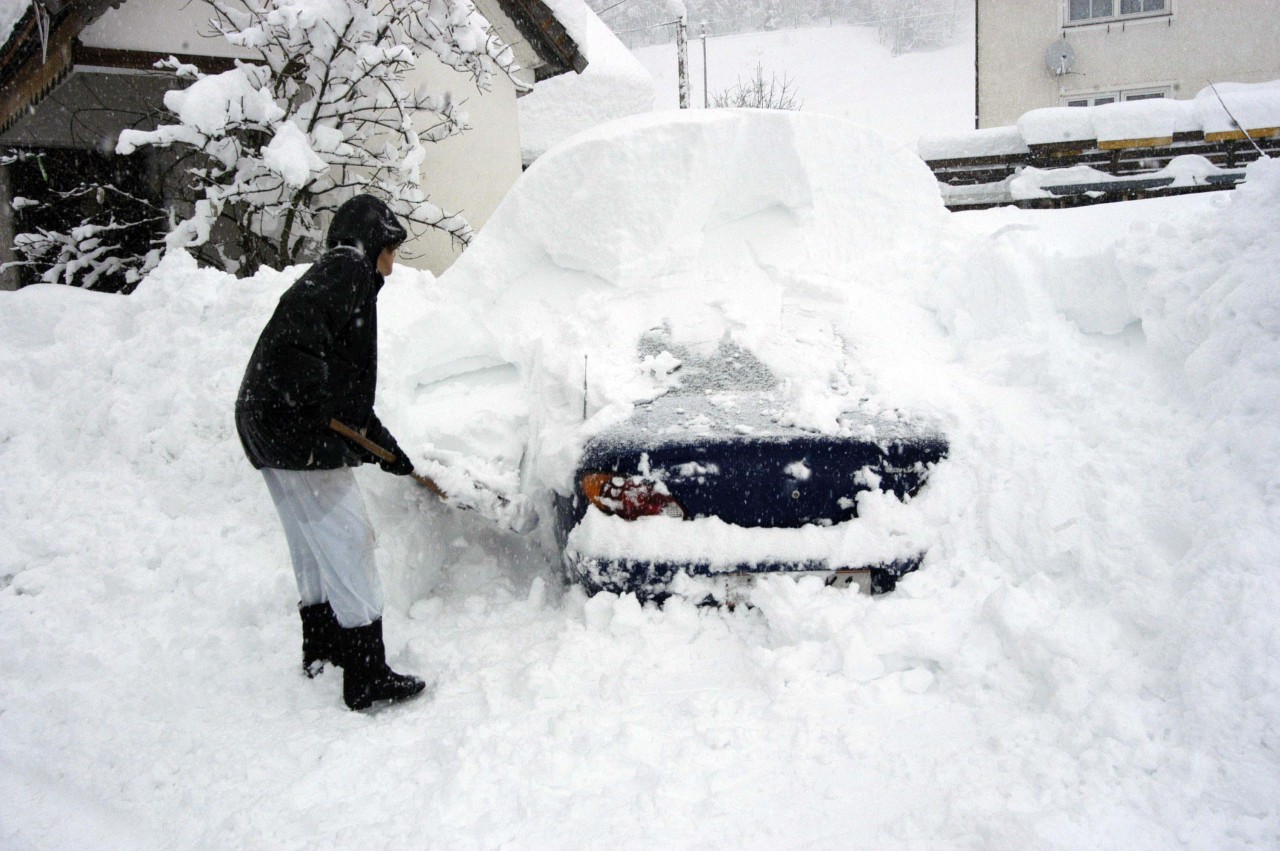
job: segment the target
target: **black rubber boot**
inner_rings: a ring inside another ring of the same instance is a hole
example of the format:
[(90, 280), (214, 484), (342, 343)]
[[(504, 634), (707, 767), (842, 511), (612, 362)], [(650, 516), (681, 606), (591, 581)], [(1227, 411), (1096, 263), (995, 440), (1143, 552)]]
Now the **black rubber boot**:
[(302, 623), (303, 671), (307, 677), (313, 678), (324, 670), (324, 665), (328, 663), (341, 667), (341, 628), (329, 603), (324, 602), (306, 606), (299, 605), (299, 611)]
[(381, 619), (364, 626), (341, 630), (344, 661), (343, 695), (346, 704), (350, 710), (363, 710), (380, 701), (400, 701), (413, 697), (424, 690), (426, 684), (416, 677), (398, 674), (388, 667), (385, 660), (385, 651)]

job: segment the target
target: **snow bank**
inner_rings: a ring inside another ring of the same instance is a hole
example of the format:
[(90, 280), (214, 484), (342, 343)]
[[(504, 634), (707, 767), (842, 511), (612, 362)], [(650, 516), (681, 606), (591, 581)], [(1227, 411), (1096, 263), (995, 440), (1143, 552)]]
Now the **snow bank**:
[(533, 92), (520, 98), (518, 104), (522, 159), (527, 165), (563, 140), (591, 127), (619, 118), (652, 110), (654, 103), (653, 81), (645, 70), (609, 29), (582, 0), (546, 0), (548, 6), (564, 26), (589, 63), (581, 74), (567, 73), (537, 83)]

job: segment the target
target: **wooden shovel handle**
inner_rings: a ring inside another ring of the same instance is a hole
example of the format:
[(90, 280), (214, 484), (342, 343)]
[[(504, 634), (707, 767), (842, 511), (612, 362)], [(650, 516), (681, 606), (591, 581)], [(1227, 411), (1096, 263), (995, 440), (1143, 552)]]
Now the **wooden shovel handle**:
[[(398, 459), (395, 454), (368, 439), (366, 436), (335, 419), (331, 419), (329, 426), (332, 430), (353, 441), (377, 457), (390, 463), (394, 463)], [(442, 488), (429, 477), (415, 473), (411, 473), (412, 478), (442, 499), (447, 499), (446, 495)]]

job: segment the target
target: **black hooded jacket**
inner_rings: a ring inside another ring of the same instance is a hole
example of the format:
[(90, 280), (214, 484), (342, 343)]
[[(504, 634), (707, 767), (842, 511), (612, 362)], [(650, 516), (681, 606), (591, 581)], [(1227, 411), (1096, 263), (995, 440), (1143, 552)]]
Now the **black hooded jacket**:
[(384, 280), (375, 267), (382, 248), (403, 242), (407, 234), (385, 203), (367, 194), (349, 200), (336, 211), (328, 233), (326, 253), (281, 296), (277, 308), (262, 332), (248, 364), (235, 405), (236, 426), (245, 452), (253, 466), (292, 470), (325, 469), (353, 466), (376, 459), (329, 428), (331, 418), (366, 433), (371, 440), (402, 457), (398, 444), (373, 412), (377, 367), (377, 323), (376, 300)]

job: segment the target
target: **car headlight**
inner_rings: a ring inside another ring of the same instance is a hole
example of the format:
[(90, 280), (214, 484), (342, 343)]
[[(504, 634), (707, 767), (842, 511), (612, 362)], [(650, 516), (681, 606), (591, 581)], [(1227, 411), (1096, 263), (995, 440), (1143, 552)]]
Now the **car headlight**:
[(667, 491), (663, 483), (637, 476), (623, 476), (613, 472), (584, 473), (580, 481), (582, 491), (590, 503), (607, 514), (618, 516), (628, 521), (647, 516), (665, 516), (682, 519), (686, 516), (685, 511)]

